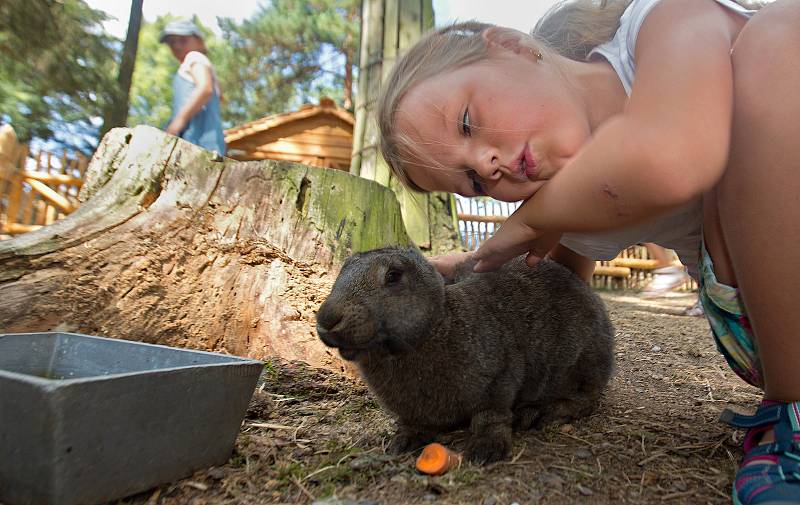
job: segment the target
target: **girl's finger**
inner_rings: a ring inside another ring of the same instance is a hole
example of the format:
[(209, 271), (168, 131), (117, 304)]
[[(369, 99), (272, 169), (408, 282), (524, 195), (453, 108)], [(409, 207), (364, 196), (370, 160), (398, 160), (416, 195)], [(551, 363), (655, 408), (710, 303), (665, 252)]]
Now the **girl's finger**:
[(536, 266), (542, 259), (543, 258), (531, 252), (526, 255), (525, 261), (526, 265), (532, 268)]

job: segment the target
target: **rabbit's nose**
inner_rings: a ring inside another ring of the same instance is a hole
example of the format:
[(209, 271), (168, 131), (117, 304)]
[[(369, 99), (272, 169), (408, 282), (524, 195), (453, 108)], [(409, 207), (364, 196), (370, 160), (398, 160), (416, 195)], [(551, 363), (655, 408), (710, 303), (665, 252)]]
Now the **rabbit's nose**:
[(343, 312), (336, 310), (332, 310), (323, 305), (317, 314), (317, 325), (318, 331), (322, 330), (325, 332), (332, 330), (343, 318)]
[(337, 338), (336, 338), (318, 325), (317, 328), (317, 332), (321, 340), (326, 346), (335, 348), (340, 346), (340, 343)]

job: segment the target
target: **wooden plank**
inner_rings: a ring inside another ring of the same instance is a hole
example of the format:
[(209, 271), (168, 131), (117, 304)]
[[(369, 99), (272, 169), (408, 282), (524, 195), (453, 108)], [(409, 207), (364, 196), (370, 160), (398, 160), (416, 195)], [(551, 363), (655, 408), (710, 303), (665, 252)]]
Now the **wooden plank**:
[[(383, 43), (381, 81), (385, 81), (394, 64), (398, 54), (398, 50), (400, 25), (400, 11), (407, 8), (405, 4), (414, 2), (401, 2), (401, 0), (385, 0), (385, 4), (383, 34)], [(400, 3), (404, 4), (401, 10)]]
[(612, 266), (598, 265), (595, 267), (594, 274), (596, 276), (603, 276), (624, 278), (631, 276), (631, 269), (626, 267), (618, 267)]
[(51, 203), (64, 212), (68, 214), (75, 210), (72, 205), (67, 199), (67, 198), (40, 181), (32, 179), (25, 180), (31, 187), (35, 191), (40, 194), (42, 198)]
[(658, 268), (658, 261), (652, 259), (628, 258), (618, 257), (609, 262), (611, 266), (626, 267), (631, 269), (650, 270)]
[(254, 139), (254, 141), (237, 145), (235, 149), (245, 151), (255, 150), (261, 148), (273, 145), (278, 142), (291, 143), (303, 146), (312, 146), (316, 149), (323, 148), (342, 149), (351, 150), (352, 138), (337, 138), (314, 135), (295, 135), (266, 142), (260, 142)]
[(35, 200), (33, 196), (32, 192), (28, 191), (23, 193), (21, 202), (22, 213), (22, 217), (18, 222), (25, 224), (30, 224), (34, 223), (34, 208)]
[(8, 204), (6, 210), (6, 222), (4, 227), (4, 231), (11, 234), (9, 226), (10, 226), (18, 222), (19, 218), (19, 212), (21, 207), (22, 189), (22, 182), (23, 178), (21, 174), (15, 173), (10, 178), (9, 183)]
[(426, 31), (435, 26), (435, 18), (433, 6), (433, 2), (430, 0), (422, 0), (422, 33), (424, 34)]
[(361, 126), (362, 130), (359, 136), (359, 147), (354, 150), (354, 155), (360, 159), (358, 174), (367, 179), (375, 180), (375, 173), (378, 155), (374, 110), (375, 104), (379, 95), (382, 77), (383, 55), (384, 8), (387, 1), (398, 1), (396, 0), (365, 0), (369, 3), (370, 19), (367, 28), (367, 56), (367, 65), (360, 68), (365, 75), (365, 86), (359, 88), (358, 95), (364, 98)]
[(44, 215), (44, 221), (46, 225), (51, 224), (56, 221), (57, 217), (57, 209), (53, 206), (47, 206)]
[(291, 137), (319, 127), (327, 126), (331, 126), (330, 119), (323, 116), (313, 116), (281, 125), (259, 133), (248, 136), (246, 141), (242, 141), (232, 142), (227, 146), (231, 149), (242, 149), (242, 145), (252, 145), (256, 144), (261, 145), (273, 142), (282, 139)]
[(41, 225), (25, 224), (17, 223), (7, 223), (4, 228), (3, 232), (12, 235), (26, 233), (38, 229), (42, 227)]
[[(349, 165), (349, 157), (336, 158), (326, 157), (309, 156), (301, 153), (284, 153), (270, 152), (266, 153), (260, 152), (252, 152), (243, 157), (239, 158), (242, 161), (267, 160), (289, 161), (303, 163), (308, 159), (317, 160), (319, 159), (333, 161), (337, 163), (345, 163)], [(318, 166), (320, 165), (312, 164), (312, 166)]]
[(24, 171), (20, 173), (27, 179), (40, 181), (49, 184), (63, 184), (80, 188), (83, 184), (83, 180), (69, 175), (59, 174), (51, 174), (43, 172), (28, 171)]
[(289, 142), (277, 142), (249, 151), (252, 153), (279, 153), (294, 154), (306, 156), (319, 156), (326, 157), (349, 158), (350, 150), (341, 148), (323, 148), (316, 146), (307, 146), (299, 145)]
[(399, 31), (397, 41), (398, 48), (401, 50), (411, 47), (420, 37), (424, 30), (422, 23), (422, 13), (423, 9), (422, 5), (426, 0), (406, 0), (401, 2), (402, 8), (400, 12)]
[(46, 225), (46, 211), (48, 207), (46, 202), (43, 199), (35, 197), (35, 193), (32, 192), (27, 195), (33, 203), (32, 207), (34, 210), (33, 219), (24, 221), (27, 223), (33, 223), (39, 225)]
[(458, 218), (463, 221), (467, 221), (489, 223), (503, 223), (507, 219), (505, 216), (497, 215), (487, 215), (469, 214), (459, 213)]

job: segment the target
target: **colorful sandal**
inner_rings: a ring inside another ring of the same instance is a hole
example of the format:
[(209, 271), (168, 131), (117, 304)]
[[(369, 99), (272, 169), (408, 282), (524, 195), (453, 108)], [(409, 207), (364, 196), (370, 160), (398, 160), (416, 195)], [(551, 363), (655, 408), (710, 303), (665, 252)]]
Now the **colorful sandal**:
[[(749, 428), (744, 440), (744, 457), (737, 472), (733, 487), (733, 505), (779, 505), (800, 504), (800, 402), (784, 403), (764, 400), (753, 416), (738, 414), (726, 409), (719, 419), (734, 427)], [(758, 445), (759, 438), (772, 427), (774, 431), (775, 442)]]

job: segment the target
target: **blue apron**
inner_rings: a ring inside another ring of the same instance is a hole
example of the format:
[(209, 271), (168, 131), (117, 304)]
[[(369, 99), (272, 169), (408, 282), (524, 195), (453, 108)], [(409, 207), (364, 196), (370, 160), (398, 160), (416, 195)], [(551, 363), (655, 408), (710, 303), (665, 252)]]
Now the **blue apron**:
[[(187, 126), (178, 136), (210, 151), (215, 151), (221, 154), (225, 154), (226, 148), (221, 122), (219, 97), (215, 88), (213, 94), (205, 105), (192, 117)], [(173, 115), (182, 108), (195, 88), (195, 84), (176, 73), (173, 79)]]

